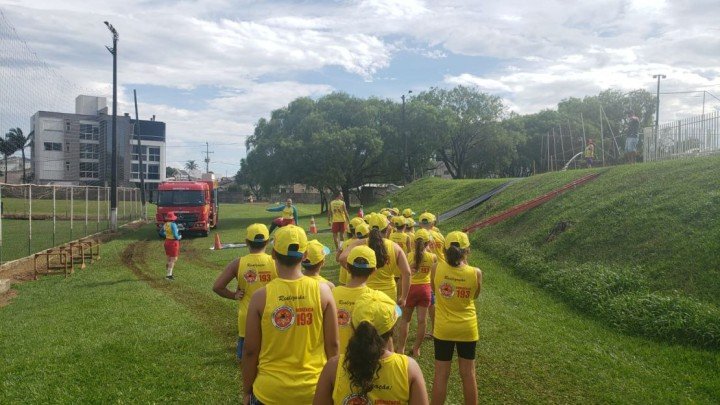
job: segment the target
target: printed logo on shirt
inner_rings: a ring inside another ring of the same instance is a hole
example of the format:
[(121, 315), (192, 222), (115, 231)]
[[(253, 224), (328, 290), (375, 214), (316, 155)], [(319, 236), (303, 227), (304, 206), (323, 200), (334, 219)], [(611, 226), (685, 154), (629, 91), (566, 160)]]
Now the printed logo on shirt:
[(337, 313), (338, 325), (341, 327), (347, 327), (350, 323), (351, 319), (351, 315), (347, 310), (343, 309), (338, 309)]
[(451, 298), (454, 294), (454, 287), (452, 284), (448, 283), (442, 283), (440, 287), (440, 292), (443, 297), (447, 298)]
[(282, 331), (286, 330), (292, 326), (295, 322), (295, 312), (292, 307), (286, 306), (280, 306), (273, 311), (271, 320), (274, 327)]
[(248, 270), (244, 273), (243, 277), (247, 283), (254, 283), (257, 279), (257, 273), (254, 271), (252, 270)]
[(342, 404), (345, 405), (372, 405), (372, 402), (367, 398), (363, 396), (361, 396), (357, 394), (350, 394), (344, 398)]

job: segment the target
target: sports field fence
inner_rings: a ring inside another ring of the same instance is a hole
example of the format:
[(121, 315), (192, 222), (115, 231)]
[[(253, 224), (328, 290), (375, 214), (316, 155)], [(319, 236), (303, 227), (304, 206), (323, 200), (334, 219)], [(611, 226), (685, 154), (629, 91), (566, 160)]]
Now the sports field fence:
[(645, 162), (720, 153), (720, 112), (716, 112), (695, 116), (659, 125), (657, 134), (654, 127), (646, 127), (643, 131), (643, 157)]
[[(0, 264), (17, 259), (75, 240), (110, 229), (110, 187), (15, 184), (0, 183)], [(117, 187), (117, 213), (119, 226), (141, 218), (140, 190), (136, 188)]]

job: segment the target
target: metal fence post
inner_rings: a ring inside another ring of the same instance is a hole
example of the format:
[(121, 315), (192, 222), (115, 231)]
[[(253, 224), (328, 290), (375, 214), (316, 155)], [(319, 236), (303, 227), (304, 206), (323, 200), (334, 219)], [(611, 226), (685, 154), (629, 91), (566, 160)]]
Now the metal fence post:
[(2, 185), (0, 185), (0, 264), (2, 264), (3, 258), (3, 250), (2, 229), (3, 231), (2, 224), (2, 214), (4, 210), (3, 211), (2, 200)]
[(70, 193), (70, 241), (74, 240), (73, 236), (74, 214), (74, 190), (72, 186), (69, 187)]
[(32, 254), (31, 250), (32, 242), (32, 185), (28, 185), (28, 213), (29, 211), (28, 218), (28, 255)]
[(52, 194), (53, 222), (52, 243), (53, 247), (55, 246), (56, 238), (56, 186), (52, 186)]
[(85, 211), (84, 232), (84, 236), (87, 236), (88, 232), (88, 216), (89, 196), (89, 187), (85, 185)]
[(110, 217), (111, 213), (110, 202), (110, 191), (108, 187), (105, 187), (106, 194), (107, 214), (106, 229), (110, 229)]
[(99, 228), (101, 220), (100, 215), (101, 211), (100, 200), (100, 187), (96, 188), (97, 195), (96, 193), (97, 201), (97, 208), (96, 217), (97, 215), (96, 224), (96, 232), (99, 232)]

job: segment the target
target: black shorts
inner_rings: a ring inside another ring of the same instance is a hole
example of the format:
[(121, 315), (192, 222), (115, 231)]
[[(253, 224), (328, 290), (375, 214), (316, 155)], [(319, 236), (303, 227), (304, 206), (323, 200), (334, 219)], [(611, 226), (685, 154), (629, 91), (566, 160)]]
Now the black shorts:
[(434, 337), (434, 344), (435, 360), (440, 361), (451, 361), (453, 357), (455, 346), (457, 346), (458, 357), (464, 359), (471, 360), (475, 360), (475, 354), (477, 341), (467, 342), (460, 342), (441, 340)]

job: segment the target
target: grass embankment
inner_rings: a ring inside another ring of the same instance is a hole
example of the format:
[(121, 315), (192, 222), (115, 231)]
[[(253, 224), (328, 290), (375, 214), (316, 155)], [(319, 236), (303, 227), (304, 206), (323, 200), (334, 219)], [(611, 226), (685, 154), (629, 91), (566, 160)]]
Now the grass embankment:
[[(185, 238), (174, 283), (164, 281), (164, 255), (151, 224), (134, 233), (127, 232), (104, 246), (101, 261), (67, 279), (46, 276), (38, 282), (15, 285), (20, 295), (0, 311), (0, 324), (13, 326), (0, 328), (0, 402), (176, 402), (237, 403), (240, 399), (240, 376), (233, 359), (236, 334), (236, 303), (217, 297), (211, 291), (212, 282), (228, 261), (245, 252), (242, 248), (211, 252), (212, 238)], [(719, 357), (716, 352), (665, 344), (622, 334), (578, 313), (542, 290), (515, 277), (510, 271), (483, 255), (475, 254), (470, 261), (485, 271), (485, 287), (477, 303), (481, 334), (477, 364), (480, 398), (491, 403), (544, 402), (624, 403), (693, 402), (717, 403), (720, 399)], [(259, 205), (224, 205), (220, 232), (225, 243), (243, 239), (245, 226), (254, 221), (269, 222), (272, 216)], [(425, 341), (419, 361), (430, 390), (433, 372), (432, 343)], [(457, 371), (451, 378), (448, 403), (460, 403), (462, 396)], [(322, 274), (336, 281), (338, 266), (330, 256)], [(302, 225), (307, 228), (307, 218), (318, 206), (299, 206)], [(329, 233), (321, 233), (317, 237), (328, 246), (332, 244)], [(420, 199), (413, 206), (432, 205)]]

